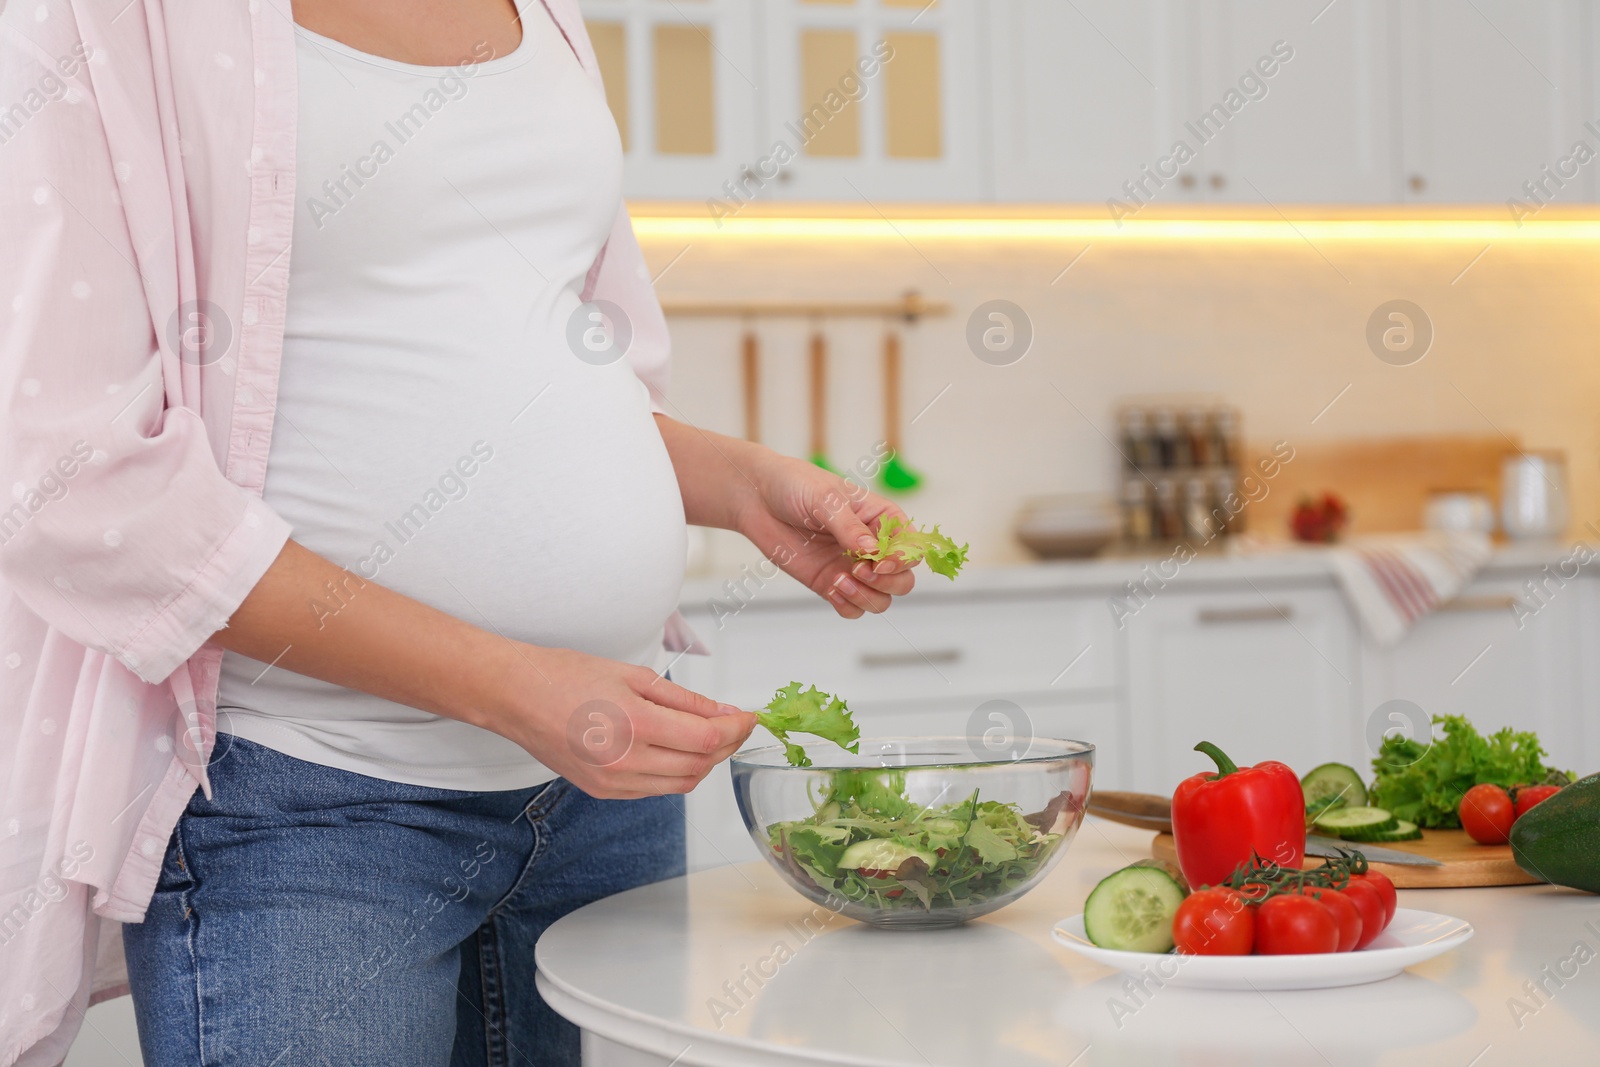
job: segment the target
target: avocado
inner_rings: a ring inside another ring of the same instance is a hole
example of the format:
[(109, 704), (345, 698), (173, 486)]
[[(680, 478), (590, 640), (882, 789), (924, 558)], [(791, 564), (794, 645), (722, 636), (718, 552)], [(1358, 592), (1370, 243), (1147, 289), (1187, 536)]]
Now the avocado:
[(1553, 884), (1600, 894), (1600, 774), (1595, 774), (1566, 786), (1516, 819), (1509, 838), (1515, 861), (1523, 871)]

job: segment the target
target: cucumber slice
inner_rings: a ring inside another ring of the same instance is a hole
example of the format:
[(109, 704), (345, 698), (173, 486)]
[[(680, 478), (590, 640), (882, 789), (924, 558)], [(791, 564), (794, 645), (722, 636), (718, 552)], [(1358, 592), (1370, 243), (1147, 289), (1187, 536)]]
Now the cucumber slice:
[(1355, 834), (1365, 834), (1393, 830), (1398, 821), (1388, 810), (1365, 806), (1331, 808), (1315, 817), (1315, 827), (1345, 837)]
[(1320, 798), (1306, 805), (1306, 813), (1308, 820), (1314, 821), (1317, 816), (1331, 809), (1344, 806), (1343, 799), (1335, 795)]
[(1414, 823), (1404, 820), (1398, 820), (1394, 829), (1382, 832), (1371, 838), (1370, 843), (1377, 843), (1416, 840), (1423, 838), (1422, 830)]
[(1358, 807), (1367, 805), (1367, 792), (1357, 771), (1347, 765), (1335, 762), (1321, 765), (1309, 772), (1301, 779), (1302, 791), (1308, 811), (1322, 810), (1332, 807)]
[(931, 868), (937, 865), (937, 858), (934, 854), (920, 850), (908, 844), (886, 838), (872, 838), (854, 844), (845, 849), (837, 864), (840, 869), (861, 869), (895, 871), (910, 858), (919, 859)]
[(1186, 893), (1184, 886), (1166, 870), (1150, 865), (1134, 865), (1117, 871), (1099, 882), (1086, 901), (1084, 917), (1086, 935), (1096, 946), (1113, 950), (1158, 953), (1170, 952), (1174, 946), (1172, 931), (1173, 918)]

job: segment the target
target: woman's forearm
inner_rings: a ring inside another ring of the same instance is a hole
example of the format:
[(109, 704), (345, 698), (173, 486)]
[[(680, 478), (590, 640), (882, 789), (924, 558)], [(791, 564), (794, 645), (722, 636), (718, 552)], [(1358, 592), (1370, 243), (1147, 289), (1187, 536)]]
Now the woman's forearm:
[[(437, 714), (486, 726), (509, 678), (537, 674), (524, 649), (470, 624), (347, 571), (291, 540), (213, 642), (224, 648), (268, 664)], [(329, 602), (343, 604), (330, 612)]]
[(763, 465), (771, 454), (765, 446), (697, 428), (658, 413), (656, 421), (676, 473), (688, 524), (740, 531), (743, 512), (757, 496)]

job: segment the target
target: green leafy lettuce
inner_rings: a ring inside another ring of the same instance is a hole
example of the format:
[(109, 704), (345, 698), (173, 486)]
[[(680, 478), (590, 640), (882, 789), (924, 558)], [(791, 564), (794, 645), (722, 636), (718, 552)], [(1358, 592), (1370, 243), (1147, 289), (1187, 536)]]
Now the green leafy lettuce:
[(886, 516), (881, 522), (878, 534), (878, 546), (874, 552), (858, 554), (858, 558), (873, 561), (880, 561), (897, 555), (908, 563), (924, 561), (932, 572), (953, 580), (967, 560), (969, 545), (957, 546), (952, 539), (942, 534), (937, 525), (927, 532), (918, 530), (913, 523), (893, 516)]
[[(978, 904), (1003, 894), (1034, 877), (1066, 835), (1041, 828), (1052, 823), (1043, 813), (1030, 820), (1014, 804), (979, 800), (977, 793), (941, 807), (918, 806), (907, 797), (905, 771), (864, 769), (835, 771), (813, 814), (803, 819), (776, 823), (767, 827), (768, 844), (779, 863), (824, 891), (873, 908), (934, 910)], [(934, 859), (932, 866), (912, 858), (894, 870), (865, 871), (840, 865), (850, 845), (882, 838)]]
[(1379, 755), (1373, 761), (1375, 778), (1369, 793), (1369, 803), (1390, 811), (1395, 817), (1428, 828), (1459, 828), (1457, 809), (1463, 794), (1475, 784), (1492, 783), (1506, 787), (1541, 782), (1552, 774), (1560, 774), (1543, 763), (1544, 752), (1535, 733), (1503, 728), (1485, 738), (1463, 716), (1443, 715), (1433, 723), (1443, 733), (1429, 744), (1395, 735), (1384, 738)]
[(818, 690), (813, 686), (802, 693), (799, 682), (793, 682), (779, 690), (765, 709), (755, 713), (759, 722), (783, 743), (787, 760), (792, 766), (807, 767), (813, 765), (803, 748), (788, 739), (790, 733), (810, 734), (833, 742), (851, 753), (859, 752), (859, 728), (852, 718), (845, 701)]

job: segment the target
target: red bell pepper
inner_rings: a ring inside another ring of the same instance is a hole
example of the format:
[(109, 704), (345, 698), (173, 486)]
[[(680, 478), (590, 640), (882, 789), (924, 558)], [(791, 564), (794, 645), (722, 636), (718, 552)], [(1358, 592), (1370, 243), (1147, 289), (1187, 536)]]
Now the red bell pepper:
[(1179, 867), (1191, 886), (1216, 885), (1228, 878), (1240, 864), (1249, 864), (1253, 854), (1287, 869), (1302, 867), (1306, 837), (1304, 801), (1299, 779), (1291, 768), (1279, 761), (1267, 761), (1240, 768), (1213, 743), (1203, 741), (1194, 748), (1216, 760), (1218, 771), (1197, 773), (1179, 784), (1172, 797), (1171, 816)]

